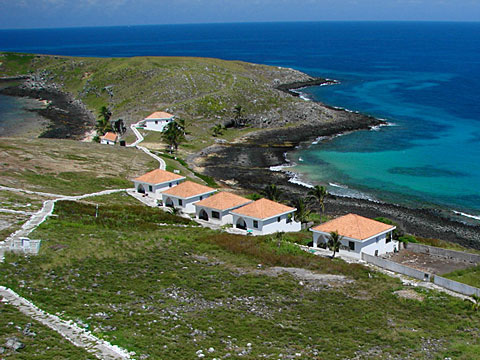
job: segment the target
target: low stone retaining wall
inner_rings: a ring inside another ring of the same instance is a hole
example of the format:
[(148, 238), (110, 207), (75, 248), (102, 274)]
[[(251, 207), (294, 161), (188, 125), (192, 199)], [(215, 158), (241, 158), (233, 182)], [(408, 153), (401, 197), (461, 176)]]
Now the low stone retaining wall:
[(389, 260), (362, 253), (362, 260), (366, 261), (366, 262), (391, 271), (409, 276), (423, 281), (432, 282), (437, 285), (449, 290), (465, 295), (470, 296), (475, 294), (480, 296), (480, 289), (475, 287), (452, 280), (436, 275), (418, 270)]
[(451, 250), (430, 246), (421, 244), (413, 243), (406, 243), (405, 248), (413, 252), (417, 253), (428, 254), (433, 256), (437, 256), (475, 264), (480, 264), (480, 255), (458, 251)]
[(392, 261), (378, 257), (373, 256), (363, 253), (362, 254), (362, 260), (372, 264), (391, 271), (409, 276), (420, 280), (429, 282), (432, 277), (431, 273), (421, 271), (401, 264), (396, 263)]
[(469, 285), (465, 284), (436, 275), (435, 275), (433, 279), (433, 281), (435, 284), (455, 292), (470, 296), (475, 294), (480, 297), (480, 289)]

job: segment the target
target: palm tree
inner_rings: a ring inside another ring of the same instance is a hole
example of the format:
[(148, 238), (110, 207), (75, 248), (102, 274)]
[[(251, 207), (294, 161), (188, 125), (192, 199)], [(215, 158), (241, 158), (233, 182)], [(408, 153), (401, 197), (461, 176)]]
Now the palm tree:
[(281, 191), (276, 185), (272, 184), (268, 185), (267, 185), (264, 190), (263, 193), (267, 199), (274, 201), (278, 201), (280, 198), (282, 192)]
[(302, 223), (306, 223), (311, 212), (303, 198), (296, 198), (294, 204), (295, 208), (297, 209), (295, 215), (296, 220), (301, 222)]
[(339, 235), (337, 231), (332, 231), (334, 232), (330, 232), (328, 244), (327, 244), (329, 249), (332, 251), (333, 251), (332, 258), (333, 259), (334, 258), (336, 253), (339, 251), (341, 243), (341, 241), (343, 237)]
[(162, 138), (169, 146), (171, 152), (178, 150), (179, 144), (185, 140), (184, 128), (179, 124), (175, 121), (171, 121), (164, 129), (162, 132)]
[(98, 134), (103, 135), (108, 131), (112, 131), (112, 127), (110, 121), (112, 114), (108, 107), (104, 106), (102, 106), (100, 110), (99, 118), (96, 125), (96, 129)]
[(322, 210), (322, 214), (324, 213), (325, 207), (325, 203), (324, 205), (325, 198), (329, 195), (327, 191), (325, 186), (321, 186), (317, 185), (311, 189), (308, 193), (311, 196), (317, 199), (320, 204)]

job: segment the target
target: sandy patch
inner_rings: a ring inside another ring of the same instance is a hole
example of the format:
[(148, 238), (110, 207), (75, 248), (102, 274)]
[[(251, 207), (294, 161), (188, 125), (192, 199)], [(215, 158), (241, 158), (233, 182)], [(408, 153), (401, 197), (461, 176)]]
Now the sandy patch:
[(413, 290), (409, 289), (404, 289), (406, 290), (399, 290), (394, 292), (394, 294), (401, 298), (410, 299), (419, 301), (423, 301), (424, 299), (424, 297)]

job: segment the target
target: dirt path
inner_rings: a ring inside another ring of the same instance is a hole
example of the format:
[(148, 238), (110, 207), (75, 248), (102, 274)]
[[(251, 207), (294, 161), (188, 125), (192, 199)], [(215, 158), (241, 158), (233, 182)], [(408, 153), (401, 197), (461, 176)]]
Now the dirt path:
[(133, 143), (126, 146), (129, 147), (135, 147), (143, 151), (148, 155), (155, 159), (155, 160), (159, 162), (159, 168), (163, 170), (167, 169), (166, 168), (166, 164), (164, 160), (151, 152), (147, 148), (137, 145), (140, 144), (144, 139), (144, 138), (138, 130), (137, 127), (138, 126), (143, 122), (141, 120), (140, 122), (130, 125), (131, 130), (132, 130), (137, 138), (137, 140)]
[(1, 301), (14, 306), (24, 314), (41, 323), (47, 326), (61, 335), (73, 344), (84, 349), (95, 356), (100, 359), (130, 359), (130, 354), (125, 350), (115, 345), (109, 343), (94, 336), (88, 331), (79, 327), (73, 322), (63, 320), (54, 315), (48, 313), (40, 309), (36, 306), (10, 289), (0, 286), (0, 293)]

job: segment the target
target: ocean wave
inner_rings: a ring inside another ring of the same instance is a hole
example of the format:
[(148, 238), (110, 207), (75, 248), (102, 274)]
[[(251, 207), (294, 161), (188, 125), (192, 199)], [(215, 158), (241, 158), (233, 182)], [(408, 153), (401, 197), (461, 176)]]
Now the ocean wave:
[(340, 184), (329, 182), (329, 185), (333, 187), (343, 188), (344, 189), (348, 189), (348, 186)]
[(319, 142), (328, 138), (327, 136), (321, 136), (317, 137), (311, 144), (314, 145), (318, 144)]
[(397, 126), (397, 124), (385, 121), (387, 120), (385, 119), (380, 118), (378, 119), (384, 121), (387, 123), (377, 125), (375, 126), (370, 127), (370, 129), (368, 130), (374, 131), (378, 131), (383, 127)]
[(451, 211), (457, 215), (459, 215), (473, 219), (478, 220), (480, 221), (480, 216), (474, 215), (469, 214), (453, 210)]

